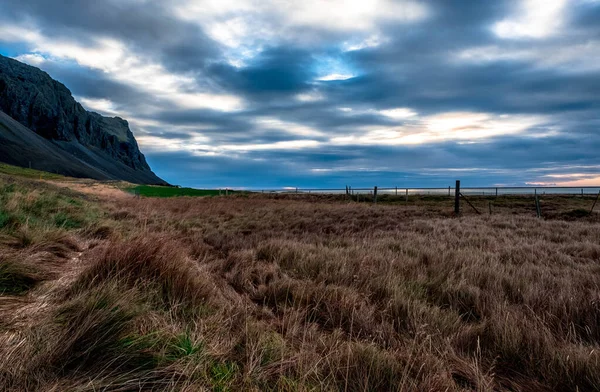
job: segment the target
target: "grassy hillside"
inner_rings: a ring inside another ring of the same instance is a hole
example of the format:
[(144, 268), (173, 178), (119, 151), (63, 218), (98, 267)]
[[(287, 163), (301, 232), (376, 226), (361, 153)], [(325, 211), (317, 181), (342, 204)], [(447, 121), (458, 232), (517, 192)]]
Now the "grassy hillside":
[[(478, 216), (467, 211), (462, 218), (452, 217), (452, 204), (445, 200), (376, 205), (308, 195), (195, 198), (136, 198), (125, 196), (108, 201), (94, 196), (84, 196), (35, 181), (0, 175), (0, 320), (0, 390), (15, 391), (41, 390), (306, 391), (583, 391), (600, 390), (600, 285), (600, 220), (598, 216), (571, 217), (568, 212), (588, 199), (544, 198), (552, 219), (540, 220), (532, 216), (527, 198), (514, 210), (499, 201), (495, 216)], [(473, 199), (484, 206), (489, 201)]]
[(33, 169), (24, 168), (16, 166), (0, 163), (0, 174), (4, 174), (13, 176), (17, 176), (21, 178), (44, 179), (64, 179), (65, 177), (61, 175)]

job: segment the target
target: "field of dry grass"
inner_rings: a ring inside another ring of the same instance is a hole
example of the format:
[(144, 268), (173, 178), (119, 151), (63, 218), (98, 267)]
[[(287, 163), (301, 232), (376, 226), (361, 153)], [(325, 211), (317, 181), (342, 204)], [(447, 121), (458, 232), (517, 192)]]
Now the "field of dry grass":
[(349, 202), (337, 197), (243, 195), (231, 197), (160, 199), (85, 195), (37, 181), (0, 176), (0, 389), (8, 391), (136, 391), (141, 390), (216, 391), (600, 391), (600, 217), (583, 215), (593, 199), (548, 197), (541, 200), (546, 219), (536, 219), (532, 198), (474, 199), (485, 212), (492, 200), (494, 215), (477, 215), (466, 208), (464, 217), (453, 217), (451, 199), (415, 198), (407, 203), (391, 199), (377, 205)]

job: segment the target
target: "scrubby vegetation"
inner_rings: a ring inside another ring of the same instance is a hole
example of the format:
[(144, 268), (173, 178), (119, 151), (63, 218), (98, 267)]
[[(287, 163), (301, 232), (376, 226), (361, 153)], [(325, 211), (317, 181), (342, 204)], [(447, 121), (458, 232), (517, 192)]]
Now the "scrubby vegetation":
[[(27, 180), (0, 176), (0, 277), (0, 389), (8, 391), (51, 390), (320, 391), (587, 391), (600, 390), (600, 220), (597, 216), (569, 214), (587, 201), (546, 198), (547, 220), (536, 219), (530, 210), (531, 198), (512, 211), (500, 198), (492, 216), (466, 212), (460, 219), (452, 216), (452, 203), (445, 199), (375, 205), (307, 195), (159, 199), (125, 196), (110, 202)], [(486, 207), (487, 200), (474, 200)]]

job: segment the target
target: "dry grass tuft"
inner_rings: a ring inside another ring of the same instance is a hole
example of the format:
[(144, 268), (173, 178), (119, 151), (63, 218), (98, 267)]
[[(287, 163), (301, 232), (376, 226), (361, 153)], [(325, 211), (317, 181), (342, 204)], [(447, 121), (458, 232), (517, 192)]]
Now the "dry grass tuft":
[(70, 294), (84, 292), (96, 286), (117, 281), (120, 287), (158, 289), (160, 298), (168, 309), (178, 309), (187, 312), (201, 311), (216, 290), (209, 277), (207, 271), (203, 271), (200, 266), (187, 257), (187, 251), (181, 244), (169, 237), (157, 235), (141, 236), (120, 244), (110, 243), (92, 250), (84, 261), (88, 265), (71, 288)]
[(7, 254), (0, 256), (0, 295), (15, 295), (22, 294), (26, 292), (37, 284), (49, 278), (45, 273), (33, 265), (15, 260), (13, 255), (5, 255)]

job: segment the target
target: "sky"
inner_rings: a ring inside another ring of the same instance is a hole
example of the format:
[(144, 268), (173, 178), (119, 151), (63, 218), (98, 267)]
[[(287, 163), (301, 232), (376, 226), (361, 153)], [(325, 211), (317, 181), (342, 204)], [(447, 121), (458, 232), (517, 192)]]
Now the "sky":
[(143, 153), (156, 174), (173, 184), (196, 187), (271, 188), (294, 187), (306, 188), (381, 187), (446, 187), (460, 178), (463, 186), (568, 185), (600, 185), (600, 0), (513, 0), (507, 1), (387, 0), (0, 0), (0, 53), (38, 67), (66, 85), (86, 109), (127, 119)]

